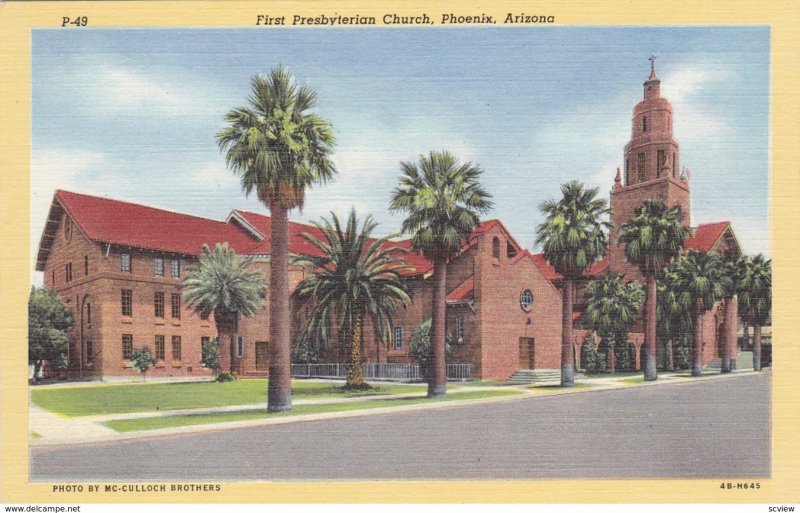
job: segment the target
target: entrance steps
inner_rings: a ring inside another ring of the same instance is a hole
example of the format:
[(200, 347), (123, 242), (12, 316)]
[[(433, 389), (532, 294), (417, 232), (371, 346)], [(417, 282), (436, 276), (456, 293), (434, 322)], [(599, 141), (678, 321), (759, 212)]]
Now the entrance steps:
[[(521, 385), (546, 383), (560, 383), (561, 377), (560, 369), (520, 369), (505, 382), (512, 385)], [(576, 378), (579, 376), (576, 372)]]
[[(737, 354), (736, 363), (736, 370), (748, 370), (753, 368), (753, 357), (752, 352), (746, 351), (742, 351)], [(721, 358), (716, 358), (703, 368), (705, 370), (711, 372), (721, 372)]]

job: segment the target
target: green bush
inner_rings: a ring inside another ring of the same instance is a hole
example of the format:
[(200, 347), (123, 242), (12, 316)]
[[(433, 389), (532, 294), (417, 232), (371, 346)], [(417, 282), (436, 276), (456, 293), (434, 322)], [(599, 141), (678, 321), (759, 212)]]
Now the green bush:
[(692, 359), (691, 350), (688, 337), (684, 337), (681, 339), (674, 342), (675, 354), (675, 362), (678, 370), (683, 370), (691, 368)]
[[(429, 318), (422, 322), (420, 326), (413, 332), (410, 342), (410, 353), (412, 357), (420, 366), (423, 377), (427, 377), (428, 370), (433, 361), (433, 351), (431, 345), (431, 319)], [(451, 352), (452, 335), (448, 333), (445, 338), (445, 359), (449, 359)]]
[(217, 372), (220, 367), (220, 360), (218, 339), (215, 337), (211, 339), (202, 341), (201, 352), (201, 362), (207, 367)]
[(235, 372), (223, 371), (216, 376), (215, 381), (222, 383), (223, 382), (230, 382), (234, 381), (238, 379), (238, 377)]
[(599, 356), (595, 339), (593, 335), (590, 334), (585, 337), (581, 352), (581, 366), (588, 374), (594, 374), (599, 372), (598, 365), (598, 360)]
[(145, 348), (137, 349), (132, 352), (130, 360), (131, 361), (130, 365), (140, 371), (144, 381), (145, 377), (145, 373), (155, 364), (155, 359), (149, 348)]

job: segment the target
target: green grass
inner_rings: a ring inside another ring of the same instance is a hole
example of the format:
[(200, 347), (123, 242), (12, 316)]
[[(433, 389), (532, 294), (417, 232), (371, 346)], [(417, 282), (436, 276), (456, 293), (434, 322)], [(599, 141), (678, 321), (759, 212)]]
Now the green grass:
[(449, 393), (444, 399), (430, 400), (423, 398), (401, 398), (373, 399), (367, 401), (296, 406), (290, 411), (270, 414), (263, 410), (253, 411), (166, 416), (108, 421), (105, 425), (119, 432), (126, 432), (229, 422), (282, 417), (291, 417), (324, 413), (349, 411), (420, 404), (428, 402), (442, 402), (514, 395), (521, 394), (516, 390), (474, 390)]
[[(32, 389), (32, 399), (35, 404), (49, 411), (69, 417), (150, 411), (162, 411), (235, 405), (258, 404), (266, 401), (266, 379), (242, 379), (226, 383), (206, 382), (158, 384), (136, 384), (102, 385), (82, 387), (46, 387)], [(370, 390), (344, 392), (340, 386), (327, 383), (293, 380), (292, 391), (294, 399), (321, 399), (341, 397), (375, 396), (405, 393), (425, 393), (425, 387), (412, 385), (382, 384)]]

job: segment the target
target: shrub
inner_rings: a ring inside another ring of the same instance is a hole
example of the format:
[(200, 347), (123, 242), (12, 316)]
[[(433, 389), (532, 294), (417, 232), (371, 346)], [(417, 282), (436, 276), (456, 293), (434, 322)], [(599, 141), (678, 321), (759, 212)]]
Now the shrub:
[(139, 370), (141, 373), (144, 381), (146, 371), (153, 366), (155, 359), (149, 348), (145, 348), (137, 349), (132, 352), (130, 360), (131, 360), (131, 366)]
[[(427, 371), (433, 360), (433, 352), (430, 339), (431, 325), (431, 319), (429, 318), (422, 322), (420, 326), (413, 332), (410, 342), (410, 353), (412, 357), (420, 366), (420, 369), (424, 377), (427, 376)], [(452, 337), (449, 332), (445, 339), (445, 358), (449, 359), (451, 352), (451, 345)]]
[(238, 377), (235, 372), (223, 371), (217, 375), (215, 381), (221, 383), (225, 382), (230, 382), (234, 381), (238, 379)]
[(581, 365), (585, 372), (592, 374), (599, 372), (598, 365), (598, 361), (599, 355), (597, 349), (597, 345), (594, 337), (591, 333), (585, 337), (581, 352)]
[(220, 360), (218, 339), (215, 336), (214, 338), (202, 341), (201, 354), (201, 362), (207, 367), (217, 372), (220, 367)]

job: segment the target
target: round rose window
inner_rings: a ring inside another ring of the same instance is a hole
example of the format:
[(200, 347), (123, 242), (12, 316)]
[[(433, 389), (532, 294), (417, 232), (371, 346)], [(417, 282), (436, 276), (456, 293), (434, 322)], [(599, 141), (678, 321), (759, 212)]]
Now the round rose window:
[(523, 310), (530, 311), (532, 307), (533, 301), (533, 294), (529, 289), (525, 289), (520, 295), (520, 304)]

